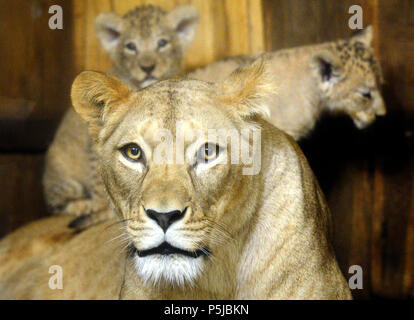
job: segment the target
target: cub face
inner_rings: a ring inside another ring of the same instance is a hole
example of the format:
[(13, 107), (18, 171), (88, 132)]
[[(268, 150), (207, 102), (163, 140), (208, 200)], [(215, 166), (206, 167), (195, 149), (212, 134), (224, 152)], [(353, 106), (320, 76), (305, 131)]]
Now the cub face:
[(320, 87), (322, 90), (328, 108), (336, 112), (342, 112), (348, 114), (352, 119), (355, 125), (360, 129), (364, 128), (375, 121), (376, 116), (382, 116), (386, 114), (386, 109), (380, 91), (380, 87), (383, 80), (379, 64), (375, 56), (371, 46), (372, 42), (372, 27), (368, 26), (365, 30), (346, 41), (342, 40), (335, 42), (329, 49), (324, 52), (319, 52), (314, 55), (311, 65)]
[(102, 46), (109, 54), (117, 71), (125, 77), (138, 88), (142, 88), (162, 79), (176, 75), (180, 72), (182, 57), (194, 38), (199, 21), (199, 15), (195, 8), (189, 5), (179, 6), (170, 12), (166, 12), (160, 8), (150, 5), (137, 8), (121, 16), (113, 12), (100, 14), (95, 21), (96, 34)]
[[(145, 89), (133, 93), (116, 79), (96, 72), (83, 72), (75, 81), (72, 88), (72, 101), (77, 112), (89, 123), (91, 135), (95, 141), (101, 161), (101, 173), (111, 202), (116, 211), (125, 221), (126, 235), (135, 255), (134, 259), (137, 272), (144, 281), (183, 285), (194, 281), (202, 272), (209, 260), (224, 246), (228, 245), (232, 236), (249, 221), (249, 214), (239, 214), (256, 197), (247, 186), (252, 184), (253, 175), (244, 175), (243, 168), (253, 163), (236, 162), (233, 156), (242, 153), (243, 143), (225, 140), (228, 133), (239, 134), (239, 140), (243, 140), (249, 152), (259, 149), (253, 147), (254, 139), (244, 139), (240, 131), (250, 127), (253, 131), (258, 128), (252, 124), (251, 116), (258, 113), (267, 113), (267, 107), (263, 105), (264, 97), (273, 94), (275, 89), (266, 73), (261, 60), (254, 64), (233, 74), (222, 84), (210, 84), (195, 80), (168, 80), (159, 82)], [(217, 136), (211, 134), (212, 130), (223, 130)], [(244, 195), (245, 201), (239, 201)]]

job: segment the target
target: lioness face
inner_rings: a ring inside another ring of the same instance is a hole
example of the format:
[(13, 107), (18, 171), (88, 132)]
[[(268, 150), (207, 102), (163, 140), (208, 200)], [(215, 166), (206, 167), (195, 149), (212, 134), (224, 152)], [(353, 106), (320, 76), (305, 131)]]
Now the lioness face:
[(198, 24), (199, 15), (193, 6), (180, 6), (168, 13), (158, 7), (149, 5), (136, 8), (121, 17), (115, 13), (103, 13), (96, 18), (95, 24), (97, 35), (104, 49), (108, 52), (116, 67), (123, 74), (129, 76), (129, 80), (139, 88), (145, 87), (159, 80), (175, 75), (180, 72), (183, 55), (193, 40)]
[[(249, 218), (231, 213), (238, 208), (233, 204), (251, 176), (243, 176), (243, 163), (233, 163), (232, 154), (240, 153), (239, 144), (229, 143), (210, 133), (217, 129), (225, 135), (230, 132), (234, 134), (252, 125), (244, 118), (259, 111), (253, 100), (260, 97), (260, 90), (268, 90), (263, 85), (258, 87), (259, 92), (253, 91), (264, 69), (261, 64), (257, 64), (246, 71), (234, 76), (234, 86), (228, 94), (229, 84), (218, 86), (194, 80), (174, 80), (162, 81), (136, 93), (125, 93), (123, 89), (113, 89), (122, 85), (111, 78), (95, 79), (106, 76), (100, 74), (84, 73), (80, 75), (73, 86), (72, 96), (75, 108), (90, 124), (93, 130), (102, 162), (102, 176), (113, 207), (125, 221), (126, 232), (134, 253), (136, 269), (140, 277), (146, 281), (182, 284), (194, 281), (202, 271), (211, 256), (215, 254)], [(90, 105), (101, 99), (107, 105), (99, 112), (94, 111), (102, 104)], [(110, 82), (100, 89), (93, 88), (97, 82), (101, 88), (102, 82)], [(238, 137), (250, 146), (252, 140)], [(246, 77), (246, 81), (235, 81), (241, 77)], [(123, 98), (113, 98), (120, 94)]]
[[(203, 268), (203, 264), (213, 245), (213, 237), (225, 237), (211, 230), (217, 227), (212, 221), (219, 223), (220, 219), (215, 204), (225, 195), (231, 176), (239, 174), (236, 166), (231, 166), (228, 160), (222, 161), (226, 154), (225, 147), (209, 141), (207, 137), (207, 130), (217, 128), (238, 129), (229, 117), (206, 95), (192, 96), (193, 90), (158, 86), (140, 94), (139, 103), (129, 111), (102, 149), (103, 169), (105, 184), (111, 186), (109, 192), (113, 201), (126, 221), (127, 232), (136, 251), (135, 263), (138, 271), (143, 278), (156, 281), (163, 278), (169, 281), (181, 283), (185, 280), (193, 280)], [(182, 139), (182, 151), (177, 143), (177, 133), (185, 136), (189, 140)]]

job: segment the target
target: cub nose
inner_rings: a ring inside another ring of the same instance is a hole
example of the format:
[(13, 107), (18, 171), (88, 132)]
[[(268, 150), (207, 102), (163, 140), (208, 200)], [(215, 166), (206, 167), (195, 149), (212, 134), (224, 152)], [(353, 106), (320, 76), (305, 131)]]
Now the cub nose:
[(150, 209), (146, 209), (145, 211), (148, 217), (152, 219), (157, 222), (157, 223), (163, 230), (165, 232), (171, 224), (178, 220), (179, 220), (184, 217), (187, 208), (183, 210), (185, 211), (176, 210), (167, 212), (159, 212), (155, 210)]
[(155, 68), (155, 64), (151, 65), (142, 65), (140, 66), (143, 71), (148, 74), (150, 74)]

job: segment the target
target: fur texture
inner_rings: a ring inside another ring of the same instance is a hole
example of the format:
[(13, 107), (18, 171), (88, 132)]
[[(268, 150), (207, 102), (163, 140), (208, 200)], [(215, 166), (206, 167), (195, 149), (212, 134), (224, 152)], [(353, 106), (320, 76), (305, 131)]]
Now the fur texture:
[[(307, 135), (313, 128), (320, 115), (326, 111), (337, 113), (344, 113), (350, 116), (358, 128), (364, 128), (373, 122), (377, 115), (385, 115), (386, 111), (379, 89), (382, 82), (382, 77), (380, 67), (371, 47), (372, 39), (372, 27), (368, 28), (348, 40), (340, 40), (333, 42), (283, 50), (272, 53), (266, 53), (262, 55), (269, 62), (267, 71), (275, 75), (275, 80), (279, 88), (278, 93), (271, 99), (270, 116), (270, 121), (279, 128), (291, 135), (297, 140)], [(213, 63), (206, 67), (193, 71), (188, 77), (211, 82), (221, 81), (238, 67), (252, 63), (258, 56), (238, 56)]]

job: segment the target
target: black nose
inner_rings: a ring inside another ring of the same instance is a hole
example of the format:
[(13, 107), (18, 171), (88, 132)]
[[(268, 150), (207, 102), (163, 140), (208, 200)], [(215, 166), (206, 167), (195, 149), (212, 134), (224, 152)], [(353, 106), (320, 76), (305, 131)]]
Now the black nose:
[(148, 66), (144, 66), (142, 65), (140, 66), (143, 71), (148, 74), (150, 74), (155, 68), (155, 64)]
[(168, 212), (159, 212), (154, 210), (148, 209), (145, 210), (145, 211), (149, 218), (150, 218), (156, 221), (157, 223), (163, 230), (165, 232), (172, 223), (184, 217), (187, 208), (183, 210), (185, 211), (176, 210)]

